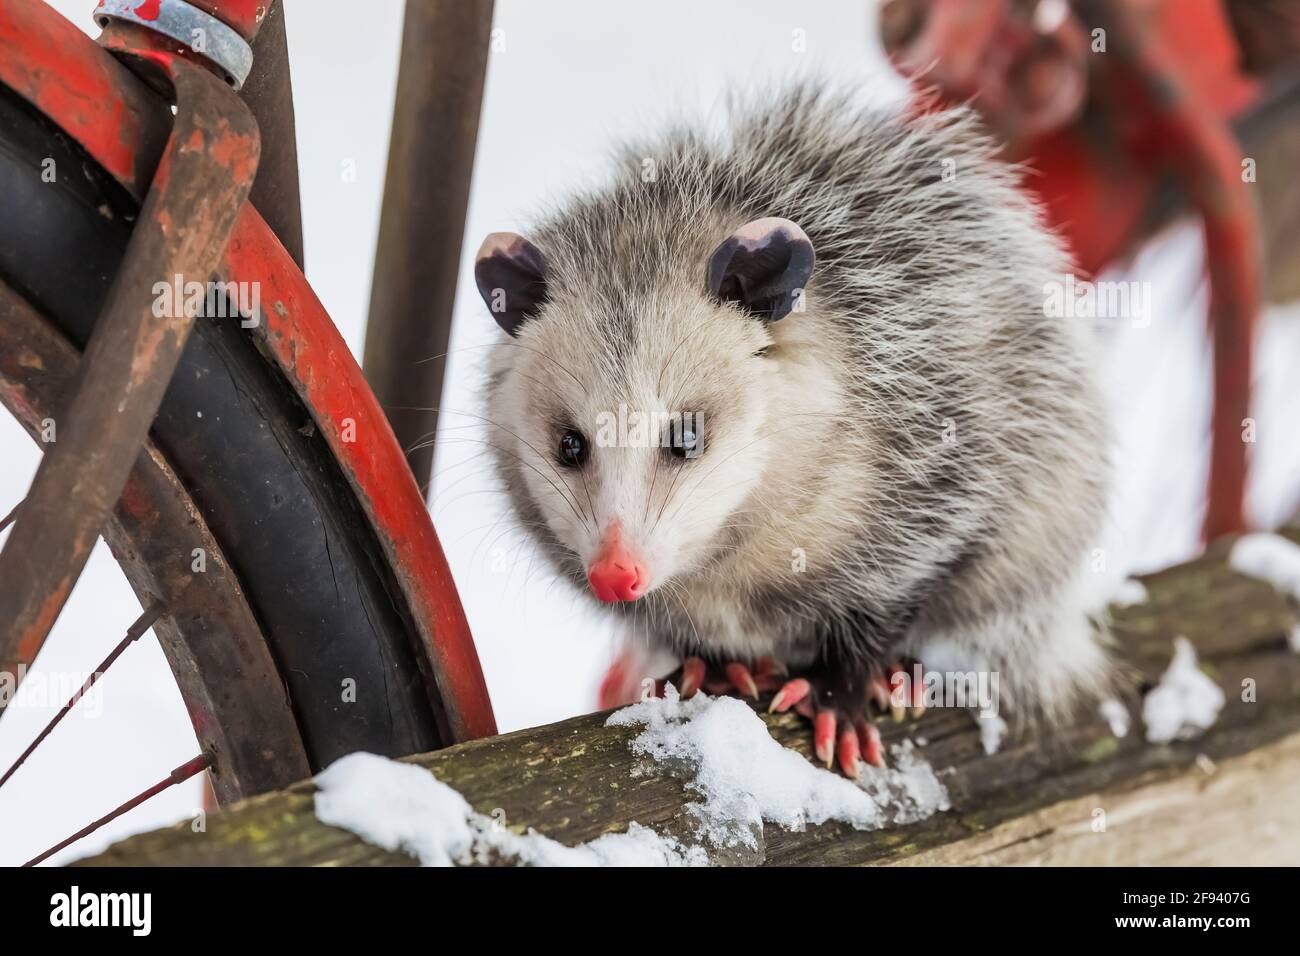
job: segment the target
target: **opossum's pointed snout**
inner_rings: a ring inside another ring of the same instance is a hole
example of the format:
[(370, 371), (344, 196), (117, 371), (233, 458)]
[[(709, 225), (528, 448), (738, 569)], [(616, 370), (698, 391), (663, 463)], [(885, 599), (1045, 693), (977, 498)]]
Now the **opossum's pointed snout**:
[(588, 569), (588, 581), (593, 594), (601, 601), (612, 603), (616, 602), (635, 601), (645, 594), (649, 587), (650, 575), (643, 561), (627, 548), (616, 525), (607, 535), (600, 552)]

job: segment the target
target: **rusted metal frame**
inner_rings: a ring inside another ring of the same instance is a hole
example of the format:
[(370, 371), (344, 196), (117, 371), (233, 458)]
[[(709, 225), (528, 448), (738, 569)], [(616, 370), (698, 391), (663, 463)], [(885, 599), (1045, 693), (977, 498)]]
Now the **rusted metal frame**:
[(0, 666), (19, 674), (31, 665), (74, 585), (139, 453), (193, 322), (181, 302), (159, 309), (156, 283), (171, 284), (174, 277), (207, 283), (255, 174), (258, 155), (257, 128), (243, 103), (212, 74), (178, 57), (145, 51), (139, 57), (171, 82), (176, 95), (176, 122), (130, 240), (128, 252), (85, 353), (75, 394), (58, 418), (59, 438), (42, 460), (22, 510), (0, 556)]
[(421, 488), (431, 479), (433, 442), (443, 383), (489, 47), (493, 0), (407, 0), (402, 47), (364, 353), (364, 373), (385, 410)]
[(210, 767), (212, 758), (206, 753), (193, 758), (175, 769), (165, 778), (132, 798), (71, 836), (23, 864), (23, 868), (35, 866), (61, 850), (94, 832), (113, 820), (121, 816), (160, 793), (179, 784)]
[[(262, 282), (262, 301), (272, 303), (258, 332), (306, 406), (314, 411), (324, 436), (375, 529), (416, 625), (421, 662), (434, 677), (429, 686), (453, 740), (461, 741), (496, 734), (495, 724), (481, 669), (460, 600), (423, 500), (385, 416), (344, 342), (300, 271), (252, 206), (246, 205), (235, 225), (219, 270), (225, 279)], [(0, 0), (0, 26), (9, 19), (44, 37), (42, 69), (67, 77), (70, 87), (61, 97), (41, 97), (43, 85), (29, 77), (23, 30), (0, 30), (0, 80), (37, 106), (97, 160), (109, 154), (116, 162), (102, 165), (136, 198), (143, 198), (143, 183), (127, 174), (140, 161), (135, 152), (160, 138), (161, 113), (152, 108), (140, 80), (106, 57), (94, 43), (44, 5), (27, 6), (22, 0)], [(116, 129), (122, 143), (109, 143), (96, 122), (126, 109), (128, 103), (141, 107), (136, 124)], [(85, 120), (86, 99), (95, 101), (95, 123)], [(101, 60), (95, 70), (86, 70), (82, 60)]]
[(283, 2), (268, 3), (269, 9), (253, 44), (254, 66), (240, 93), (258, 122), (262, 144), (262, 158), (250, 197), (251, 202), (274, 232), (300, 270), (305, 266), (294, 110)]
[(1119, 0), (1094, 0), (1086, 6), (1108, 30), (1115, 63), (1110, 79), (1119, 95), (1130, 97), (1145, 114), (1158, 158), (1178, 176), (1203, 220), (1209, 292), (1209, 323), (1213, 344), (1213, 396), (1209, 477), (1203, 535), (1208, 540), (1245, 529), (1244, 502), (1248, 471), (1247, 446), (1242, 433), (1249, 415), (1254, 334), (1262, 298), (1262, 250), (1258, 208), (1242, 173), (1242, 149), (1227, 123), (1197, 105), (1181, 83), (1176, 66), (1164, 50), (1160, 36), (1148, 36), (1127, 5)]
[[(285, 696), (282, 680), (256, 619), (221, 548), (185, 488), (151, 442), (144, 444), (103, 534), (143, 606), (159, 599), (167, 610), (153, 627), (177, 681), (201, 747), (215, 758), (210, 778), (222, 804), (280, 787), (311, 773), (298, 726)], [(6, 284), (0, 281), (0, 400), (38, 442), (42, 422), (64, 406), (75, 384), (80, 354), (52, 325)]]

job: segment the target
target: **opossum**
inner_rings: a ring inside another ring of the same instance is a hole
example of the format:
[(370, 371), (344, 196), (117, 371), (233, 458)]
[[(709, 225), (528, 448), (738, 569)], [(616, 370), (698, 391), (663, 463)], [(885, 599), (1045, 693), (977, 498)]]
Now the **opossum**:
[(856, 776), (859, 757), (880, 764), (879, 736), (869, 717), (892, 666), (930, 654), (998, 674), (1001, 705), (1018, 715), (1059, 720), (1108, 683), (1108, 657), (1078, 587), (1101, 524), (1108, 480), (1106, 427), (1085, 328), (1045, 310), (1045, 293), (1070, 270), (1068, 257), (969, 112), (900, 115), (863, 108), (849, 92), (809, 81), (733, 103), (723, 132), (685, 123), (621, 149), (611, 182), (562, 202), (524, 236), (494, 232), (475, 258), (475, 281), (503, 335), (489, 358), (486, 398), (495, 465), (521, 524), (561, 573), (624, 616), (633, 636), (686, 662), (674, 678), (688, 695), (720, 673), (744, 693), (781, 686), (772, 703), (815, 718), (815, 753)]

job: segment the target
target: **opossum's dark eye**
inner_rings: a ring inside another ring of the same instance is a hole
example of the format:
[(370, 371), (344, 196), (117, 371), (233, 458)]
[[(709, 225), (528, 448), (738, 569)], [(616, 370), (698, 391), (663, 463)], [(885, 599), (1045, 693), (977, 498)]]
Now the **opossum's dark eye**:
[(673, 456), (680, 459), (692, 459), (700, 457), (704, 450), (703, 422), (690, 415), (679, 420), (671, 420), (669, 428), (670, 445), (669, 450)]
[(573, 467), (579, 466), (585, 462), (588, 453), (586, 439), (581, 433), (575, 430), (568, 430), (561, 436), (558, 450), (561, 463)]

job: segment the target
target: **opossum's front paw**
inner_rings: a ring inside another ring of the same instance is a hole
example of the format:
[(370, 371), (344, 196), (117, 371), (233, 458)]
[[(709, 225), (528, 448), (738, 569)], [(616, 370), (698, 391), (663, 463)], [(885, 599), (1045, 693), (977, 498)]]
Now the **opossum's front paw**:
[(721, 663), (708, 661), (699, 657), (688, 657), (677, 671), (660, 682), (657, 692), (661, 694), (664, 682), (671, 683), (677, 688), (681, 699), (688, 699), (702, 689), (711, 694), (737, 694), (757, 700), (762, 692), (774, 690), (788, 674), (784, 666), (771, 657), (761, 657), (751, 665), (736, 661)]
[(859, 776), (859, 761), (863, 760), (876, 767), (884, 767), (883, 747), (879, 731), (871, 719), (869, 711), (868, 681), (818, 673), (813, 673), (786, 681), (773, 698), (768, 711), (780, 713), (793, 709), (813, 721), (814, 749), (817, 758), (829, 768), (835, 761), (846, 776), (855, 779)]
[(792, 679), (783, 684), (771, 701), (768, 711), (780, 713), (792, 709), (813, 721), (815, 755), (829, 768), (834, 761), (846, 776), (856, 779), (859, 775), (859, 759), (875, 767), (885, 766), (883, 746), (879, 730), (872, 720), (871, 710), (891, 712), (897, 721), (909, 713), (919, 717), (925, 710), (922, 684), (900, 666), (895, 666), (886, 674), (879, 672), (869, 675), (847, 675), (841, 672), (814, 671)]

